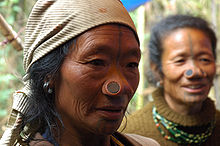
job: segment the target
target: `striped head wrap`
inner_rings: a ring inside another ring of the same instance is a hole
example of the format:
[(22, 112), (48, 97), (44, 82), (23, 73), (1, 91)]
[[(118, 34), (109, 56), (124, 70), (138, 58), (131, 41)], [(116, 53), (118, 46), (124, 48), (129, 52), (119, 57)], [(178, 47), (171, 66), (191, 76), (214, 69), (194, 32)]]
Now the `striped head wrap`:
[(0, 141), (0, 146), (10, 146), (15, 144), (18, 137), (19, 137), (22, 120), (22, 115), (24, 115), (29, 108), (29, 101), (30, 87), (28, 79), (28, 71), (31, 65), (38, 60), (59, 46), (71, 39), (77, 36), (90, 29), (103, 24), (108, 24), (112, 23), (121, 24), (129, 27), (133, 31), (136, 36), (138, 41), (138, 38), (134, 24), (128, 13), (122, 4), (119, 0), (38, 0), (34, 6), (30, 15), (26, 27), (25, 38), (24, 53), (24, 69), (26, 73), (24, 80), (24, 88), (14, 93), (13, 98), (13, 103), (12, 110), (6, 130), (3, 135)]
[(70, 39), (75, 37), (80, 34), (94, 27), (102, 24), (113, 23), (117, 23), (125, 25), (131, 28), (136, 35), (136, 30), (133, 22), (128, 13), (119, 0), (39, 0), (34, 7), (31, 13), (27, 24), (26, 31), (25, 39), (24, 56), (24, 68), (26, 72), (33, 63), (57, 47)]

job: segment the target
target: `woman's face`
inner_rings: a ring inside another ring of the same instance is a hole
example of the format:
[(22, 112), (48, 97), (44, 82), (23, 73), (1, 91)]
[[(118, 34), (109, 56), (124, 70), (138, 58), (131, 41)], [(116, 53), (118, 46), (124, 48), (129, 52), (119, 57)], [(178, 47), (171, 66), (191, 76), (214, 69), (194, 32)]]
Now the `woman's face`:
[(197, 29), (189, 28), (182, 28), (174, 31), (168, 34), (168, 36), (164, 38), (162, 42), (164, 51), (162, 55), (163, 84), (164, 88), (165, 98), (166, 98), (175, 104), (176, 103), (181, 103), (185, 104), (194, 103), (201, 103), (206, 99), (213, 82), (213, 79), (216, 71), (215, 60), (212, 50), (211, 43), (209, 39), (205, 33)]
[[(140, 51), (138, 43), (133, 32), (127, 27), (120, 25), (107, 24), (109, 25), (105, 25), (99, 26), (88, 31), (78, 37), (76, 43), (72, 45), (69, 53), (65, 59), (61, 67), (58, 79), (55, 85), (56, 107), (61, 115), (63, 121), (66, 128), (70, 130), (81, 132), (83, 131), (90, 132), (97, 134), (110, 134), (118, 128), (123, 118), (126, 109), (129, 102), (137, 88), (139, 80), (139, 75), (138, 66), (140, 58)], [(114, 94), (104, 93), (102, 88), (104, 84), (109, 81), (116, 81), (121, 87), (120, 93)]]

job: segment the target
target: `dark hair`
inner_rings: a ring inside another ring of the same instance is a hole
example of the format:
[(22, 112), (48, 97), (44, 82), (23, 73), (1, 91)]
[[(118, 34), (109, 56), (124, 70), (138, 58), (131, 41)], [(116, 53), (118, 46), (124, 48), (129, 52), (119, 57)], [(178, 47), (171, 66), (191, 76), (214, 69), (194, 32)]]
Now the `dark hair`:
[[(55, 95), (53, 91), (50, 95), (47, 91), (45, 91), (43, 87), (46, 80), (47, 81), (54, 81), (59, 71), (65, 57), (68, 53), (71, 44), (75, 43), (73, 39), (68, 41), (40, 59), (33, 64), (28, 71), (31, 89), (30, 98), (30, 109), (27, 113), (24, 118), (24, 122), (23, 126), (30, 124), (30, 128), (37, 127), (36, 131), (37, 130), (41, 132), (45, 131), (45, 128), (49, 128), (51, 136), (53, 137), (54, 135), (52, 132), (52, 128), (57, 127), (58, 129), (58, 122), (57, 124), (58, 119), (62, 123), (61, 119), (55, 107)], [(40, 125), (41, 127), (36, 126)], [(39, 130), (39, 128), (42, 130), (40, 131)], [(27, 142), (31, 139), (27, 140)], [(30, 130), (34, 131), (33, 129)]]
[[(215, 59), (216, 59), (216, 47), (217, 39), (215, 33), (211, 27), (210, 27), (208, 22), (202, 18), (189, 15), (183, 15), (177, 14), (179, 15), (171, 15), (161, 20), (152, 28), (151, 33), (151, 34), (148, 46), (149, 50), (149, 54), (150, 62), (155, 64), (158, 70), (160, 75), (163, 75), (162, 70), (161, 60), (161, 56), (163, 52), (162, 43), (163, 39), (170, 33), (179, 28), (194, 28), (198, 29), (202, 31), (207, 35), (211, 42), (212, 47), (212, 51), (214, 55)], [(156, 82), (153, 78), (154, 81), (150, 80), (148, 80), (152, 82), (150, 83), (154, 83)], [(151, 77), (153, 76), (151, 75), (150, 75)]]

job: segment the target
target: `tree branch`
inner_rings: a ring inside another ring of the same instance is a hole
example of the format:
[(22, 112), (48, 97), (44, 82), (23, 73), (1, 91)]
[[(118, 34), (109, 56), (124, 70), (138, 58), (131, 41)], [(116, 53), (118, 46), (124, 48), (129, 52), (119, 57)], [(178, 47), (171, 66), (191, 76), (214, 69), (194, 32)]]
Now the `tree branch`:
[(2, 35), (6, 37), (7, 41), (11, 43), (14, 48), (18, 51), (23, 50), (23, 46), (21, 40), (18, 36), (18, 35), (6, 21), (0, 13), (0, 33), (4, 34)]

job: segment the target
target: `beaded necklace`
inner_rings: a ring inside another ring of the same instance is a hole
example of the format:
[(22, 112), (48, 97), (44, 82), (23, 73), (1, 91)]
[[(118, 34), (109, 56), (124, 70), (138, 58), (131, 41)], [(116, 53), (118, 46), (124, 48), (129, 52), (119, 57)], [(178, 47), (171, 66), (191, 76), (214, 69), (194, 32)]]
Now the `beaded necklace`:
[[(177, 128), (179, 126), (181, 126), (166, 119), (158, 113), (155, 106), (154, 106), (152, 111), (153, 115), (153, 119), (156, 124), (156, 126), (162, 135), (166, 140), (169, 140), (179, 144), (200, 144), (206, 141), (210, 135), (211, 135), (215, 125), (215, 121), (211, 122), (210, 122), (209, 126), (205, 132), (203, 133), (198, 134), (194, 134), (188, 133), (184, 131)], [(164, 128), (166, 128), (171, 135), (172, 136), (170, 136), (164, 132), (160, 126), (160, 122)]]

